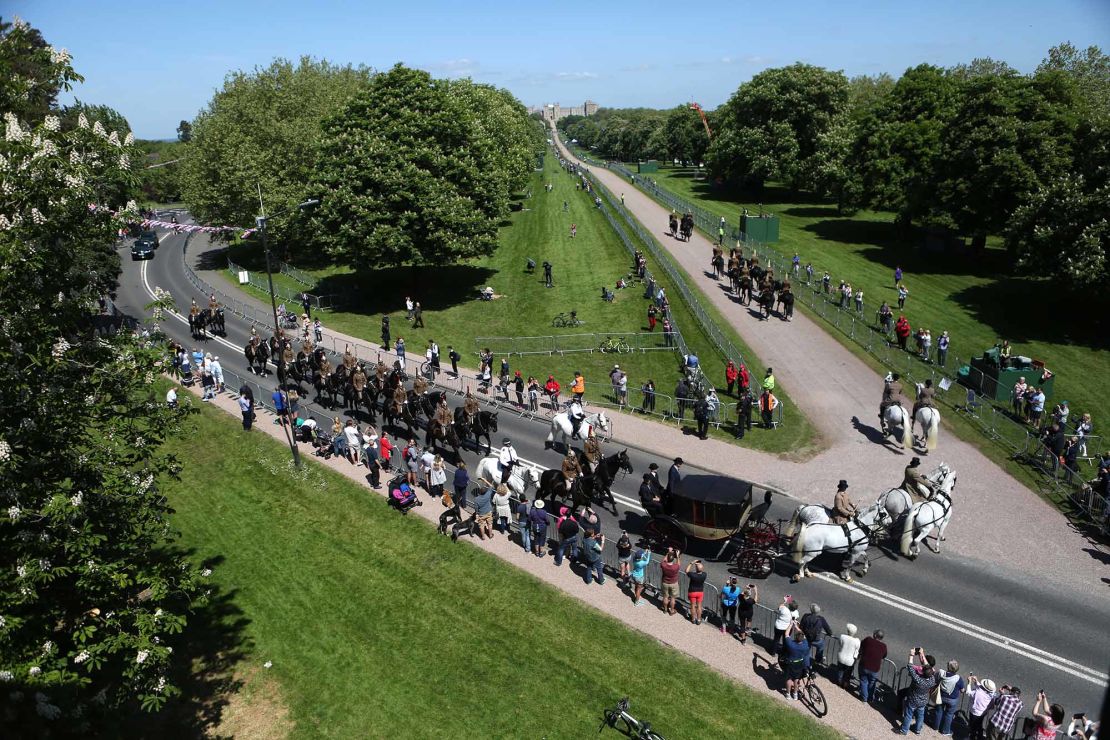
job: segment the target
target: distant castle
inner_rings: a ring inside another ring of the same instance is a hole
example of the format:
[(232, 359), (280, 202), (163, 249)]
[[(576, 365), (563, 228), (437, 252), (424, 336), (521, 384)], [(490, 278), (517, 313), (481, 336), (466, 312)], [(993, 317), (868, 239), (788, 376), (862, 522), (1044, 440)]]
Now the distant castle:
[(542, 106), (529, 108), (529, 113), (534, 113), (539, 112), (545, 120), (557, 121), (565, 117), (573, 115), (580, 116), (590, 116), (595, 114), (599, 108), (598, 103), (588, 100), (581, 106), (562, 107), (559, 103), (549, 103)]

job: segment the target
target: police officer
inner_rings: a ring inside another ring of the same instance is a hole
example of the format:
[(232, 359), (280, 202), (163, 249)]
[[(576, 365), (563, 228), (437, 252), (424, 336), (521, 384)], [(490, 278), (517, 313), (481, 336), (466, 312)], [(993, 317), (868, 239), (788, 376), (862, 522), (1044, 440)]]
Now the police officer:
[(501, 468), (501, 484), (507, 484), (510, 478), (513, 467), (519, 464), (517, 454), (509, 438), (503, 439), (503, 445), (499, 453), (499, 461)]
[(740, 391), (739, 399), (736, 405), (738, 418), (736, 430), (736, 439), (743, 439), (746, 432), (752, 428), (751, 411), (754, 400), (751, 391), (749, 387), (743, 386)]

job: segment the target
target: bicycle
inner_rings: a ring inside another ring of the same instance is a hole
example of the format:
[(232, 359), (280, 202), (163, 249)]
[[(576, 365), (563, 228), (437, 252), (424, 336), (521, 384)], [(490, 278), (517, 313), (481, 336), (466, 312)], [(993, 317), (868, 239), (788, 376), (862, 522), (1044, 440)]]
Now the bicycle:
[(799, 698), (802, 703), (807, 705), (816, 717), (820, 718), (825, 716), (828, 712), (828, 707), (824, 694), (815, 682), (816, 673), (811, 667), (801, 681), (801, 691), (799, 691)]
[(552, 321), (552, 326), (557, 328), (581, 326), (585, 323), (578, 318), (575, 311), (571, 311), (568, 313), (565, 312), (557, 314)]
[(618, 720), (623, 721), (625, 726), (624, 735), (635, 740), (666, 740), (660, 735), (651, 729), (650, 723), (640, 721), (628, 714), (629, 704), (629, 697), (623, 697), (614, 708), (605, 710), (604, 715), (605, 719), (599, 728), (598, 733), (602, 732), (606, 726), (614, 729)]
[(608, 337), (599, 344), (599, 351), (603, 353), (629, 353), (634, 350), (628, 342), (621, 338)]

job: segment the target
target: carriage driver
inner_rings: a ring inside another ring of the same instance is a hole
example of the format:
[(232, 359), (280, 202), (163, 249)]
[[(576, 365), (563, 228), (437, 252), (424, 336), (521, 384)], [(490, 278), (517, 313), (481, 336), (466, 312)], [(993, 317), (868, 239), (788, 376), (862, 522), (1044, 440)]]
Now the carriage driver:
[(452, 415), (447, 403), (446, 395), (441, 395), (433, 417), (433, 421), (438, 422), (445, 431), (449, 428), (453, 421)]
[(566, 481), (567, 490), (570, 491), (576, 478), (583, 473), (582, 469), (577, 457), (573, 451), (569, 451), (562, 462), (561, 471)]
[(858, 509), (847, 493), (848, 485), (847, 480), (841, 479), (838, 484), (836, 493), (834, 498), (833, 515), (833, 522), (837, 524), (845, 524), (854, 516), (858, 513)]
[(513, 467), (519, 464), (517, 454), (509, 438), (505, 438), (498, 458), (501, 468), (501, 484), (507, 484), (510, 478)]
[(580, 425), (585, 418), (585, 414), (582, 406), (579, 400), (575, 398), (568, 404), (568, 416), (572, 426), (572, 439), (580, 439), (579, 432)]
[(914, 456), (905, 470), (902, 487), (910, 496), (914, 503), (927, 500), (933, 497), (934, 489), (933, 485), (920, 470), (920, 458)]
[(468, 426), (472, 425), (480, 409), (480, 405), (477, 399), (473, 396), (470, 388), (467, 388), (463, 404), (463, 412)]
[(885, 435), (889, 433), (885, 418), (885, 412), (888, 407), (900, 404), (900, 396), (902, 388), (899, 382), (900, 376), (896, 373), (888, 373), (884, 380), (884, 385), (882, 398), (879, 410), (879, 415), (882, 431)]
[(933, 386), (932, 378), (925, 380), (924, 385), (919, 388), (917, 399), (912, 410), (911, 418), (915, 418), (918, 410), (924, 407), (935, 408), (935, 390)]

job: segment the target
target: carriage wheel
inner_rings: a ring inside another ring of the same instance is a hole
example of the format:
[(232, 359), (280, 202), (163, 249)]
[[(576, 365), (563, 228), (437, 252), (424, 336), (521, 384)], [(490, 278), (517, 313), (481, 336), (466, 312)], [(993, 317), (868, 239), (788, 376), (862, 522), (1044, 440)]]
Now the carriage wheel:
[(778, 532), (774, 526), (767, 522), (759, 522), (752, 525), (745, 534), (745, 541), (750, 545), (756, 547), (767, 548), (775, 544), (779, 537)]
[(775, 558), (770, 552), (752, 549), (745, 549), (737, 555), (737, 569), (747, 577), (765, 579), (773, 573)]
[(663, 551), (667, 548), (672, 547), (682, 552), (686, 552), (687, 538), (685, 534), (674, 520), (667, 518), (654, 518), (645, 527), (644, 534), (650, 544), (651, 549)]

